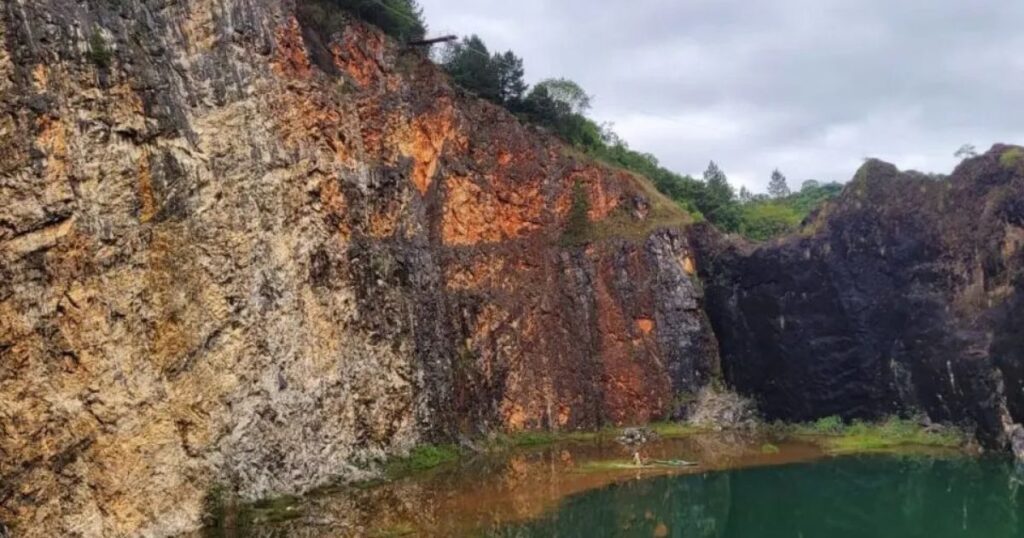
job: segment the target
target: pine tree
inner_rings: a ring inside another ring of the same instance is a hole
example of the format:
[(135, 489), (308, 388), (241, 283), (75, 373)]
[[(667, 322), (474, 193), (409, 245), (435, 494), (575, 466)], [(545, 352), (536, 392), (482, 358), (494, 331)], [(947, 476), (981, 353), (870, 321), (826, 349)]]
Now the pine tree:
[(704, 191), (697, 204), (701, 212), (713, 223), (725, 231), (734, 232), (738, 230), (739, 224), (739, 204), (735, 198), (735, 194), (725, 174), (713, 160), (703, 174), (704, 182)]
[(776, 168), (772, 173), (769, 185), (768, 186), (768, 193), (774, 198), (783, 198), (790, 195), (791, 193), (787, 183), (786, 177)]
[(723, 202), (734, 198), (734, 192), (728, 181), (727, 177), (714, 161), (711, 161), (708, 166), (703, 175), (707, 190), (718, 200)]
[(501, 103), (501, 86), (496, 65), (482, 39), (476, 35), (472, 35), (449, 45), (443, 55), (443, 65), (458, 85), (474, 92), (481, 97), (497, 103)]
[(522, 60), (510, 50), (502, 54), (495, 54), (492, 60), (497, 76), (499, 97), (501, 104), (512, 110), (520, 108), (528, 85), (524, 81), (525, 72)]
[(527, 85), (524, 80), (525, 73), (522, 60), (511, 51), (491, 55), (482, 39), (476, 34), (449, 45), (442, 54), (442, 64), (458, 85), (474, 92), (479, 96), (516, 112), (522, 108)]

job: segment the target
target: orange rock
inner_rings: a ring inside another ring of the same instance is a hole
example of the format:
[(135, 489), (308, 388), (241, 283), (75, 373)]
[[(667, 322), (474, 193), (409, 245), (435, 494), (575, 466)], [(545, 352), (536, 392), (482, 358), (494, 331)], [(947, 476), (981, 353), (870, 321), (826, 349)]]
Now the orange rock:
[(290, 17), (286, 25), (278, 27), (275, 33), (277, 54), (272, 62), (272, 66), (279, 75), (299, 79), (308, 79), (312, 74), (311, 66), (301, 34), (299, 23), (295, 17)]

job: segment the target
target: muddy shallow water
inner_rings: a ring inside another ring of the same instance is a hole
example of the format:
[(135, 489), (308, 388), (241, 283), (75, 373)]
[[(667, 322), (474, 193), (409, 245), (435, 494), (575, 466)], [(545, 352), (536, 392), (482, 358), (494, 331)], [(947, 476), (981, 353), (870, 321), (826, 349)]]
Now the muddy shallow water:
[(531, 524), (558, 513), (565, 499), (618, 484), (642, 481), (667, 475), (714, 475), (713, 471), (816, 461), (828, 456), (812, 442), (770, 440), (760, 435), (725, 432), (692, 435), (676, 439), (664, 439), (645, 445), (644, 456), (652, 460), (685, 460), (699, 463), (691, 467), (650, 466), (636, 469), (625, 464), (632, 458), (632, 450), (613, 440), (565, 443), (468, 457), (457, 463), (395, 481), (359, 487), (343, 487), (325, 490), (291, 503), (282, 503), (262, 512), (230, 511), (222, 515), (217, 527), (204, 530), (202, 536), (312, 537), (383, 536), (410, 536), (443, 537), (503, 535), (544, 536), (530, 533)]

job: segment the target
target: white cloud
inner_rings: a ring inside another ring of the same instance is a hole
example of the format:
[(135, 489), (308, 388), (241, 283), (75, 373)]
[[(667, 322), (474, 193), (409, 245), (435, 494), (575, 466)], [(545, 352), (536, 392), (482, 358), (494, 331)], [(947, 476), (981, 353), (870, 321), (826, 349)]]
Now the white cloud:
[(524, 58), (529, 81), (560, 75), (574, 79), (596, 97), (593, 117), (600, 122), (610, 121), (635, 150), (650, 152), (671, 169), (696, 175), (714, 158), (737, 184), (762, 192), (774, 167), (780, 167), (794, 186), (808, 178), (846, 181), (867, 155), (889, 160), (900, 167), (947, 173), (957, 163), (952, 154), (964, 142), (985, 149), (994, 142), (1024, 142), (1024, 107), (1019, 106), (1020, 88), (1024, 87), (1024, 62), (1016, 53), (1024, 43), (1018, 24), (1024, 17), (1024, 3), (998, 0), (899, 2), (888, 0), (718, 0), (603, 2), (580, 0), (528, 0), (517, 2), (486, 0), (421, 0), (429, 26), (438, 32), (477, 33), (494, 49), (511, 49)]

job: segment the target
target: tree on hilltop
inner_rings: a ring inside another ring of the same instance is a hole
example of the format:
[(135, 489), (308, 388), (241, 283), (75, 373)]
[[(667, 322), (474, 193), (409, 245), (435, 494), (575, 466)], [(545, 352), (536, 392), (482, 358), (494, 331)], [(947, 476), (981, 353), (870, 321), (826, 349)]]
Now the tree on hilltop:
[(790, 195), (791, 192), (788, 186), (786, 177), (777, 169), (772, 172), (768, 188), (768, 194), (774, 198), (783, 198)]

